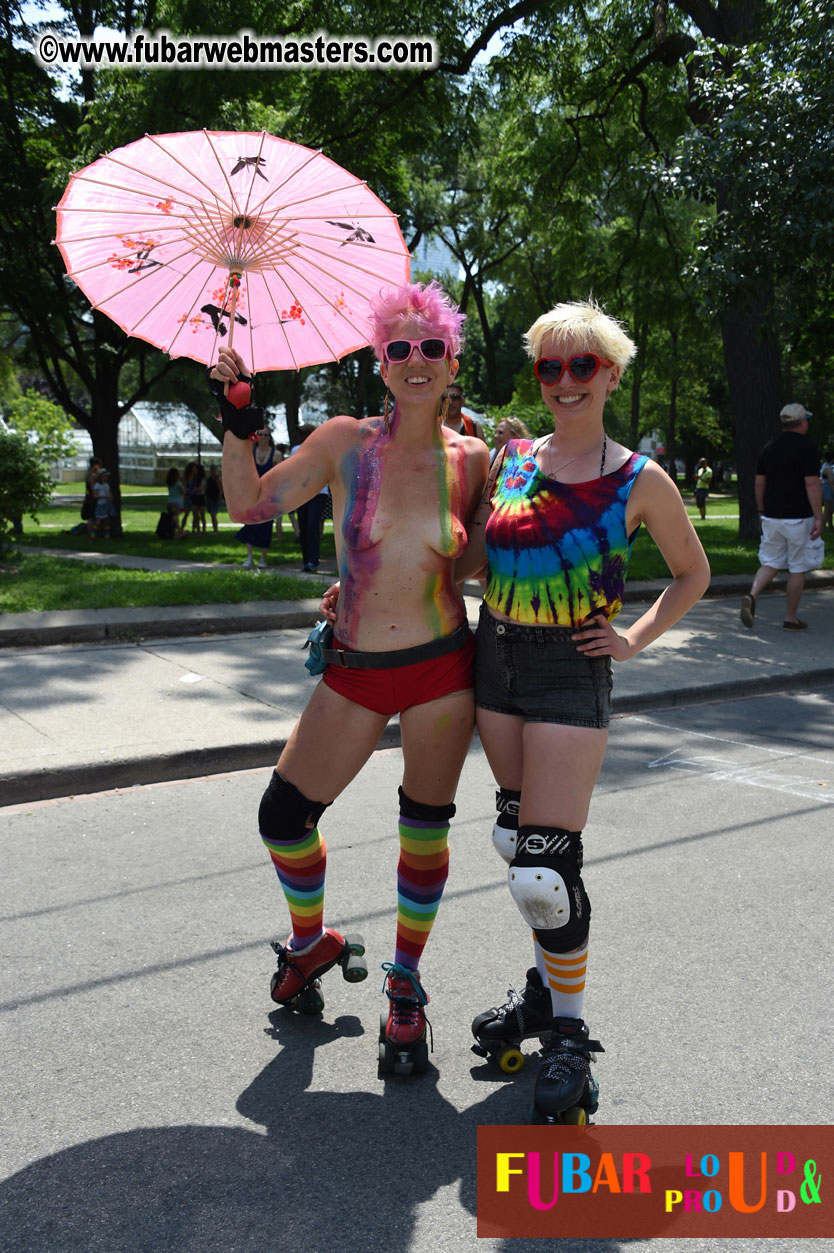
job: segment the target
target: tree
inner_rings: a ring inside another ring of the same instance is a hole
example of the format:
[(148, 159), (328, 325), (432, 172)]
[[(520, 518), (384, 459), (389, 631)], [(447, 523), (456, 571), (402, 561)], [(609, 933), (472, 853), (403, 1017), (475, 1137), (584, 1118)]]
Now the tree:
[[(759, 527), (753, 497), (754, 462), (784, 399), (780, 346), (790, 340), (793, 369), (813, 341), (818, 361), (830, 361), (831, 321), (832, 152), (834, 16), (821, 0), (623, 0), (601, 6), (556, 0), (540, 7), (508, 40), (501, 66), (502, 100), (514, 122), (520, 170), (510, 153), (502, 171), (505, 182), (534, 209), (525, 246), (498, 278), (534, 296), (537, 309), (593, 290), (623, 315), (629, 307), (638, 342), (653, 352), (649, 326), (668, 322), (669, 397), (680, 375), (689, 373), (689, 333), (693, 317), (711, 318), (720, 330), (741, 489), (740, 534), (753, 534)], [(665, 238), (678, 200), (703, 223), (699, 252)], [(646, 360), (634, 373), (632, 431), (639, 427), (640, 387), (650, 366)], [(604, 239), (619, 214), (623, 221), (621, 261)], [(650, 279), (662, 273), (664, 258), (679, 268), (664, 288)], [(639, 277), (640, 238), (654, 240), (656, 255), (643, 255), (643, 279)], [(796, 273), (807, 277), (802, 294), (790, 309)], [(656, 226), (647, 232), (646, 206), (651, 207)]]
[[(114, 502), (119, 508), (117, 426), (123, 414), (172, 368), (143, 341), (130, 340), (102, 314), (91, 310), (76, 287), (65, 278), (59, 253), (49, 244), (55, 232), (52, 210), (72, 169), (98, 154), (83, 126), (96, 90), (96, 76), (84, 70), (72, 94), (66, 97), (20, 41), (31, 31), (22, 20), (14, 21), (11, 8), (3, 10), (0, 50), (0, 157), (4, 170), (4, 195), (0, 213), (0, 304), (15, 315), (24, 333), (18, 360), (33, 366), (56, 402), (91, 435), (94, 451), (111, 470)], [(66, 28), (91, 37), (97, 24), (111, 25), (119, 19), (116, 5), (101, 3), (84, 4), (76, 9), (77, 26), (70, 24), (68, 0)], [(119, 395), (122, 372), (128, 361), (137, 362), (137, 385), (128, 396)], [(124, 29), (131, 30), (133, 7), (127, 0), (122, 16)], [(153, 2), (135, 13), (140, 22), (152, 18)], [(121, 532), (118, 515), (114, 522), (114, 534)]]
[[(426, 71), (211, 72), (84, 69), (66, 94), (24, 46), (40, 32), (6, 5), (0, 18), (0, 153), (5, 183), (0, 215), (0, 306), (13, 312), (26, 331), (20, 359), (30, 361), (56, 401), (91, 435), (95, 452), (111, 469), (115, 505), (119, 508), (117, 425), (128, 408), (189, 366), (170, 362), (144, 341), (130, 340), (102, 314), (92, 310), (65, 276), (56, 250), (48, 246), (54, 229), (51, 211), (72, 171), (146, 132), (197, 129), (268, 129), (309, 146), (325, 148), (333, 158), (370, 181), (379, 195), (401, 213), (409, 231), (410, 158), (454, 134), (458, 100), (449, 83), (467, 72), (476, 53), (502, 24), (536, 6), (529, 0), (504, 8), (499, 4), (477, 5), (471, 0), (429, 0), (411, 17), (389, 3), (353, 4), (339, 0), (316, 5), (296, 0), (284, 8), (278, 29), (273, 5), (255, 0), (217, 0), (207, 18), (205, 5), (192, 0), (93, 0), (59, 0), (66, 15), (60, 33), (90, 37), (99, 25), (129, 34), (139, 28), (164, 27), (177, 34), (233, 33), (246, 28), (273, 34), (295, 34), (322, 29), (373, 34), (433, 32), (450, 55), (443, 65)], [(283, 384), (290, 426), (298, 404), (298, 379)], [(361, 371), (356, 381), (360, 398), (367, 389)], [(415, 125), (415, 103), (421, 104), (419, 125)]]
[(48, 468), (36, 448), (24, 435), (0, 431), (0, 550), (4, 547), (15, 523), (25, 515), (31, 515), (48, 504), (51, 497), (51, 482)]
[(76, 447), (72, 435), (73, 425), (61, 408), (30, 387), (26, 393), (6, 405), (4, 416), (6, 423), (15, 431), (31, 437), (43, 465), (50, 466), (61, 458), (75, 453)]
[(693, 267), (710, 308), (726, 310), (723, 321), (726, 366), (735, 427), (740, 490), (740, 535), (756, 536), (758, 523), (753, 485), (756, 458), (763, 443), (773, 434), (781, 402), (797, 398), (784, 390), (783, 347), (790, 348), (790, 372), (794, 375), (804, 356), (811, 369), (810, 388), (824, 405), (820, 364), (830, 380), (832, 327), (830, 292), (834, 278), (834, 61), (834, 18), (829, 7), (814, 0), (782, 0), (756, 6), (735, 33), (725, 29), (710, 32), (692, 63), (702, 121), (685, 146), (682, 176), (690, 190), (715, 199), (716, 213), (702, 239), (699, 258)]

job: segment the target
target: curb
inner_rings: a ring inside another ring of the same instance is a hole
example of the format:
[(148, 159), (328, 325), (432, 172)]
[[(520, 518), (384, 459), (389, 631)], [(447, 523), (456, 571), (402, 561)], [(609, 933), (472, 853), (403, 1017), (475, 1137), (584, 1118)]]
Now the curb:
[(834, 667), (774, 675), (674, 689), (653, 693), (636, 693), (618, 700), (615, 693), (613, 700), (613, 715), (617, 716), (653, 710), (680, 708), (726, 700), (742, 699), (782, 692), (811, 691), (834, 682)]
[[(80, 765), (55, 767), (7, 775), (3, 781), (3, 807), (52, 799), (177, 780), (231, 773), (248, 769), (273, 766), (287, 742), (285, 738), (268, 741), (241, 743), (168, 754), (149, 754), (141, 757)], [(386, 727), (375, 750), (401, 746), (399, 722)]]
[[(3, 783), (3, 807), (131, 787), (273, 766), (286, 743), (286, 738), (271, 741), (247, 742), (170, 754), (151, 754), (140, 757), (85, 765), (50, 768), (7, 775)], [(785, 691), (812, 691), (834, 681), (833, 667), (737, 681), (614, 698), (612, 715), (616, 718), (638, 713), (681, 708), (727, 700), (742, 699)], [(400, 727), (397, 720), (384, 729), (376, 750), (401, 747)]]
[[(176, 605), (135, 609), (78, 610), (0, 614), (0, 649), (83, 643), (133, 642), (144, 639), (172, 638), (193, 635), (219, 635), (278, 630), (313, 626), (320, 620), (319, 597), (294, 601), (252, 601), (233, 604)], [(752, 579), (746, 575), (715, 575), (704, 595), (704, 600), (747, 594)], [(654, 600), (668, 584), (667, 579), (626, 583), (623, 603), (638, 603)], [(834, 587), (834, 570), (810, 571), (806, 578), (805, 592)], [(476, 580), (463, 584), (464, 596), (482, 600), (483, 586)], [(779, 574), (764, 594), (778, 593), (784, 587), (785, 577)]]
[(171, 638), (193, 635), (221, 635), (314, 626), (321, 616), (318, 608), (319, 600), (306, 599), (297, 601), (247, 602), (237, 605), (167, 606), (144, 610), (124, 609), (65, 611), (3, 615), (0, 619), (0, 648), (11, 648), (82, 643), (127, 642), (151, 638)]

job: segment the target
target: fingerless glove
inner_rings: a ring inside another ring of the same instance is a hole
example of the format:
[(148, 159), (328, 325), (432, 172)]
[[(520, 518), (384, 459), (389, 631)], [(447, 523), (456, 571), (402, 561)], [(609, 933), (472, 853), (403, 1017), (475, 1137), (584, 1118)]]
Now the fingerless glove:
[(253, 434), (264, 427), (265, 419), (263, 408), (252, 403), (254, 379), (248, 376), (240, 375), (238, 381), (230, 385), (227, 395), (223, 380), (211, 377), (210, 369), (206, 369), (209, 388), (212, 394), (219, 402), (220, 418), (225, 432), (229, 431), (239, 439), (246, 440)]

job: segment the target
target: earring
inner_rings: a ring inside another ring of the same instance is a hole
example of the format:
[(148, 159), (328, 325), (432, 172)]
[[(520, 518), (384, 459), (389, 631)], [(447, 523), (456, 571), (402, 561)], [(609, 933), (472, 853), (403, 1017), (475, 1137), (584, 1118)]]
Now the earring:
[(383, 410), (383, 420), (386, 430), (386, 434), (390, 434), (389, 406), (391, 398), (390, 393), (386, 388)]

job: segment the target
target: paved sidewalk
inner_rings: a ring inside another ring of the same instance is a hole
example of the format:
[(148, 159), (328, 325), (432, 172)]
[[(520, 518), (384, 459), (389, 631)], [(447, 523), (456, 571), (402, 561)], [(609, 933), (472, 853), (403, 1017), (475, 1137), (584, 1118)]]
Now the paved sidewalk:
[[(0, 755), (0, 805), (273, 764), (314, 686), (304, 667), (303, 643), (310, 625), (318, 619), (317, 598), (305, 601), (145, 610), (117, 610), (37, 615), (4, 615), (0, 625)], [(792, 634), (781, 629), (785, 598), (778, 593), (762, 597), (754, 631), (745, 630), (738, 621), (739, 597), (749, 582), (724, 575), (684, 621), (636, 659), (615, 668), (615, 711), (621, 714), (643, 708), (664, 708), (767, 691), (812, 689), (834, 679), (834, 576), (822, 571), (801, 603), (810, 630)], [(643, 612), (641, 600), (653, 599), (662, 584), (630, 584), (622, 625)], [(477, 622), (480, 589), (473, 585), (466, 599), (471, 623)], [(400, 742), (397, 721), (392, 720), (381, 743), (391, 746)]]

